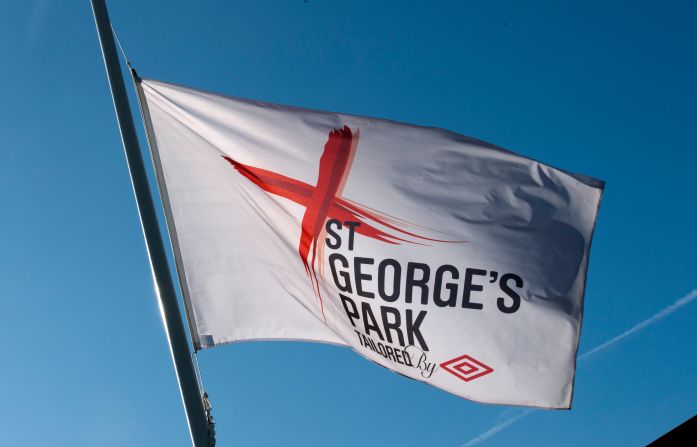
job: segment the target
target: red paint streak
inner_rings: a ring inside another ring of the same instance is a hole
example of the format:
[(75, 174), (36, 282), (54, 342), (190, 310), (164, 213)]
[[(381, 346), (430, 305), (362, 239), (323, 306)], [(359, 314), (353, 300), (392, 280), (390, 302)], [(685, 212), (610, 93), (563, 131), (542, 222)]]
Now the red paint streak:
[(340, 130), (336, 129), (331, 131), (320, 160), (318, 180), (302, 220), (302, 232), (299, 247), (299, 253), (309, 275), (310, 269), (307, 260), (311, 243), (313, 245), (312, 262), (313, 266), (316, 253), (316, 241), (321, 232), (345, 171), (350, 155), (352, 132), (347, 126)]
[[(451, 241), (428, 238), (402, 229), (389, 221), (389, 217), (367, 209), (360, 205), (339, 197), (334, 197), (331, 204), (327, 217), (341, 221), (358, 221), (362, 224), (355, 228), (356, 233), (373, 239), (392, 244), (397, 244), (401, 242), (410, 242), (402, 237), (384, 232), (368, 223), (368, 220), (378, 223), (404, 236), (408, 236), (426, 241), (437, 242), (455, 242)], [(304, 182), (297, 180), (266, 170), (242, 164), (224, 155), (223, 159), (227, 161), (242, 175), (247, 178), (263, 190), (270, 193), (290, 200), (302, 206), (307, 207), (313, 193), (314, 187)]]
[[(357, 221), (362, 223), (355, 228), (356, 233), (377, 240), (391, 244), (410, 243), (419, 243), (406, 238), (435, 242), (465, 242), (433, 239), (413, 233), (399, 227), (399, 223), (411, 224), (370, 209), (340, 196), (347, 178), (358, 141), (358, 131), (354, 134), (347, 125), (340, 129), (334, 129), (330, 133), (319, 162), (319, 170), (316, 187), (274, 172), (240, 163), (227, 156), (223, 156), (238, 172), (266, 192), (288, 199), (306, 208), (301, 224), (301, 235), (298, 247), (298, 252), (319, 301), (323, 317), (324, 311), (317, 277), (314, 267), (319, 237), (328, 218), (342, 221)], [(379, 229), (368, 222), (373, 222), (393, 231), (387, 232)], [(308, 260), (312, 246), (312, 258)]]
[[(339, 197), (334, 197), (331, 204), (327, 217), (341, 221), (358, 221), (362, 224), (355, 228), (356, 233), (373, 239), (392, 244), (398, 244), (402, 242), (411, 242), (402, 237), (384, 232), (368, 223), (368, 220), (378, 223), (404, 236), (408, 236), (430, 242), (455, 242), (425, 237), (402, 229), (389, 221), (390, 218), (373, 211), (369, 211), (364, 207)], [(263, 190), (270, 193), (290, 200), (302, 206), (307, 207), (313, 193), (314, 187), (304, 182), (297, 180), (266, 170), (242, 164), (224, 155), (223, 159), (227, 161), (242, 175), (247, 178)]]

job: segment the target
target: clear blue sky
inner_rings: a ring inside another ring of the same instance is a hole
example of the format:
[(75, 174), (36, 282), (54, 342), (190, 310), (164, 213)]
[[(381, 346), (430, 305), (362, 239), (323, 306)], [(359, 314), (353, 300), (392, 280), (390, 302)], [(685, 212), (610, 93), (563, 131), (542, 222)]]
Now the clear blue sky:
[[(697, 287), (697, 187), (697, 55), (697, 3), (627, 1), (541, 2), (462, 1), (440, 4), (424, 1), (139, 1), (111, 0), (110, 13), (127, 52), (141, 75), (243, 97), (450, 128), (560, 167), (601, 178), (607, 182), (591, 257), (581, 349), (584, 353), (654, 315)], [(146, 255), (88, 1), (29, 0), (4, 4), (0, 20), (1, 88), (0, 238), (1, 330), (5, 339), (0, 370), (0, 446), (187, 446), (188, 441), (182, 408), (154, 295)], [(521, 410), (470, 402), (394, 374), (343, 348), (301, 343), (244, 343), (201, 353), (203, 376), (213, 401), (220, 446), (291, 445), (305, 446), (354, 445), (461, 446), (497, 424), (521, 415)], [(482, 445), (640, 445), (650, 441), (697, 412), (697, 302), (693, 302), (587, 359), (578, 370), (573, 410), (566, 412), (536, 411), (487, 439)]]

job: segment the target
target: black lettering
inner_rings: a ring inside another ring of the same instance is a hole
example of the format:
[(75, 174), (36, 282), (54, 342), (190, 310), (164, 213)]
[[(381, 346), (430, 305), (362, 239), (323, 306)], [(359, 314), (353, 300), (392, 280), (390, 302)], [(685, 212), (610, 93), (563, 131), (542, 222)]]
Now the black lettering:
[[(353, 300), (347, 297), (342, 294), (339, 294), (344, 308), (348, 317), (350, 320), (351, 324), (355, 327), (354, 319), (358, 320), (360, 317), (356, 306)], [(349, 310), (349, 306), (350, 306), (352, 310)]]
[(402, 351), (399, 349), (394, 349), (394, 354), (397, 362), (401, 364), (404, 364), (402, 357)]
[(362, 345), (360, 346), (365, 346), (365, 345), (361, 337), (362, 337), (362, 334), (356, 330), (354, 328), (354, 332), (357, 334), (359, 341), (359, 343)]
[(393, 361), (396, 361), (393, 353), (393, 348), (391, 347), (386, 345), (385, 348), (389, 359)]
[(371, 308), (371, 307), (368, 303), (362, 302), (361, 304), (363, 321), (365, 330), (364, 332), (370, 337), (372, 331), (376, 332), (380, 340), (384, 341), (384, 339)]
[(482, 309), (483, 307), (482, 303), (471, 302), (471, 292), (476, 291), (483, 291), (483, 285), (474, 284), (472, 283), (473, 276), (485, 276), (488, 272), (485, 270), (477, 269), (473, 269), (467, 268), (465, 274), (465, 278), (463, 294), (463, 298), (462, 307), (472, 309)]
[(420, 331), (420, 325), (422, 324), (427, 312), (421, 310), (415, 322), (412, 317), (412, 310), (407, 308), (406, 313), (406, 329), (408, 342), (411, 346), (414, 344), (414, 338), (416, 338), (421, 346), (423, 351), (428, 351), (428, 347)]
[[(329, 255), (329, 259), (330, 268), (334, 282), (338, 289), (343, 292), (352, 293), (352, 291), (350, 279), (350, 275), (346, 271), (342, 271), (337, 274), (337, 271), (335, 263), (336, 259), (340, 261), (343, 268), (348, 268), (349, 266), (348, 260), (342, 255), (338, 253), (333, 253)], [(344, 284), (339, 283), (339, 275), (344, 279)]]
[[(393, 329), (397, 335), (399, 345), (404, 346), (404, 340), (402, 332), (400, 328), (401, 324), (401, 317), (398, 309), (386, 306), (381, 306), (381, 312), (383, 328), (385, 333), (386, 338), (389, 343), (394, 343), (391, 333)], [(394, 317), (394, 321), (390, 321), (389, 315), (392, 315)]]
[(459, 277), (459, 272), (454, 266), (445, 264), (439, 267), (436, 272), (435, 277), (433, 293), (433, 300), (436, 305), (440, 307), (455, 307), (457, 303), (457, 282), (448, 282), (445, 287), (448, 291), (448, 299), (444, 301), (441, 296), (443, 279), (443, 275), (447, 272), (450, 273), (453, 280), (457, 280)]
[[(378, 291), (381, 298), (388, 302), (395, 302), (399, 297), (400, 293), (401, 271), (401, 266), (395, 259), (386, 259), (379, 263), (378, 274)], [(393, 269), (392, 294), (386, 294), (386, 270), (390, 265)]]
[(371, 338), (366, 337), (366, 338), (372, 347), (372, 350), (376, 352), (377, 352), (377, 350), (376, 346), (374, 342)]
[(407, 351), (405, 350), (403, 350), (401, 351), (404, 359), (404, 363), (406, 366), (413, 367), (413, 363), (411, 362), (411, 358)]
[[(430, 269), (427, 264), (408, 262), (407, 269), (405, 291), (405, 303), (412, 303), (412, 298), (413, 288), (417, 286), (420, 290), (421, 296), (421, 304), (426, 305), (428, 304), (428, 283), (430, 276)], [(422, 273), (420, 280), (415, 278), (415, 271), (420, 270)]]
[(344, 225), (349, 228), (349, 239), (348, 248), (351, 252), (353, 250), (354, 242), (354, 238), (355, 228), (359, 226), (360, 226), (360, 222), (350, 221), (346, 221), (345, 220)]
[(326, 223), (325, 228), (329, 236), (331, 236), (336, 240), (333, 243), (328, 236), (325, 240), (327, 246), (332, 249), (338, 249), (341, 244), (341, 238), (339, 234), (332, 229), (333, 225), (337, 227), (337, 230), (341, 230), (342, 226), (340, 221), (335, 219), (329, 219)]
[(509, 280), (513, 280), (515, 283), (515, 287), (519, 288), (523, 287), (523, 279), (517, 275), (510, 273), (508, 273), (501, 276), (500, 285), (502, 291), (511, 298), (512, 302), (511, 306), (506, 306), (504, 297), (499, 297), (497, 300), (497, 306), (501, 312), (509, 314), (516, 312), (519, 308), (521, 303), (521, 296), (508, 285)]
[(374, 293), (370, 292), (364, 291), (362, 287), (362, 281), (369, 281), (372, 279), (372, 275), (362, 272), (361, 269), (362, 265), (370, 265), (374, 264), (374, 259), (370, 258), (356, 257), (354, 260), (354, 276), (356, 284), (356, 293), (360, 296), (367, 298), (374, 298)]
[(363, 341), (363, 345), (369, 348), (370, 350), (375, 351), (375, 346), (370, 343), (372, 343), (370, 339), (364, 335), (362, 333), (361, 336)]

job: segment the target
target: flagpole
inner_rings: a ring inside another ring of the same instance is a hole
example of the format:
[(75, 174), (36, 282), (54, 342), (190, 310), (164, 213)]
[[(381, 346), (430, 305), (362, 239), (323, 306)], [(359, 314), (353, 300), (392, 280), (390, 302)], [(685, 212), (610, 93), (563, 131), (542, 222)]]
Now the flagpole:
[(185, 411), (193, 447), (210, 447), (208, 422), (183, 323), (160, 229), (142, 157), (112, 32), (105, 0), (91, 0), (94, 17), (123, 145), (125, 153), (155, 285), (155, 288)]

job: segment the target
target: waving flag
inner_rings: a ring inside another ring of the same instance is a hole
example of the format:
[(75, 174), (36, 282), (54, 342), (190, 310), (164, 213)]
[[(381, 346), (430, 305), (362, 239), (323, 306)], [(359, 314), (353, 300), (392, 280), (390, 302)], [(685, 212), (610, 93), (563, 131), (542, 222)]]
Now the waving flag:
[(476, 401), (553, 408), (570, 408), (590, 245), (603, 185), (597, 180), (556, 169), (480, 141), (446, 131), (376, 119), (316, 111), (221, 96), (161, 82), (144, 80), (139, 88), (193, 338), (197, 347), (207, 348), (242, 340), (305, 340), (347, 345), (364, 357), (401, 374)]

